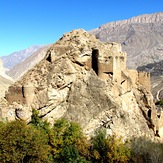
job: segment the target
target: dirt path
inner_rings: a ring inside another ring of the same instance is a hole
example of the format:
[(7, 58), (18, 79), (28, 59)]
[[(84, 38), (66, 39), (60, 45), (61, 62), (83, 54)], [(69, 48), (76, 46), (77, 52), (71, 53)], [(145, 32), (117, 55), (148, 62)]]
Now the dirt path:
[(162, 87), (161, 89), (157, 91), (156, 99), (159, 101), (160, 101), (159, 95), (160, 93), (163, 89)]

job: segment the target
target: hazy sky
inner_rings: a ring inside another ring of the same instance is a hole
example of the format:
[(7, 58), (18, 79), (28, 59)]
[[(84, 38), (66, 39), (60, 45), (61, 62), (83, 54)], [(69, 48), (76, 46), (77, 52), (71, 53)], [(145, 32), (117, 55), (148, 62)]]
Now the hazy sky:
[(90, 30), (96, 28), (105, 23), (113, 21), (126, 19), (143, 14), (150, 14), (163, 11), (163, 0), (0, 0), (0, 56), (7, 55), (13, 52), (18, 51), (33, 45), (39, 45), (53, 43), (59, 39), (62, 35), (62, 34), (70, 31), (74, 29), (82, 28), (86, 30)]

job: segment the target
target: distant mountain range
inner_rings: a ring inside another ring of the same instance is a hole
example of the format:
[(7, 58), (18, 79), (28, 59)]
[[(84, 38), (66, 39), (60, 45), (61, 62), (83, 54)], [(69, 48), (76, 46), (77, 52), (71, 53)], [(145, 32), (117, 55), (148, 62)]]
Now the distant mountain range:
[[(97, 28), (88, 32), (94, 35), (99, 39), (104, 42), (117, 42), (122, 45), (123, 51), (127, 51), (127, 64), (128, 68), (131, 68), (150, 72), (152, 77), (152, 83), (154, 94), (156, 95), (158, 90), (160, 90), (163, 86), (162, 78), (163, 66), (163, 12), (158, 12), (160, 13), (142, 15), (125, 20), (117, 21), (104, 24)], [(1, 57), (5, 68), (10, 70), (6, 73), (10, 76), (15, 80), (19, 79), (21, 76), (36, 64), (44, 57), (46, 52), (51, 45), (46, 46), (33, 46), (24, 50), (17, 52), (13, 53), (8, 56)]]
[(32, 68), (39, 62), (43, 59), (48, 49), (51, 45), (47, 45), (42, 47), (41, 47), (36, 51), (32, 53), (33, 54), (28, 56), (30, 57), (28, 57), (20, 62), (21, 63), (16, 64), (11, 70), (6, 73), (13, 78), (15, 80), (17, 80), (25, 74), (28, 70)]
[[(38, 45), (37, 46), (33, 46), (23, 50), (16, 52), (13, 53), (7, 56), (0, 57), (0, 98), (3, 97), (4, 97), (5, 93), (10, 85), (14, 83), (14, 80), (16, 80), (15, 75), (17, 78), (17, 79), (23, 75), (27, 70), (31, 68), (31, 64), (32, 65), (34, 66), (35, 60), (34, 62), (34, 58), (27, 64), (26, 65), (23, 63), (21, 63), (33, 54), (33, 53), (39, 50), (39, 49), (44, 46)], [(21, 66), (17, 66), (20, 64), (21, 64)], [(38, 61), (39, 61), (39, 56), (38, 59), (37, 57)], [(40, 56), (41, 54), (37, 55)], [(16, 66), (17, 68), (14, 67)]]
[(143, 71), (150, 72), (151, 76), (163, 76), (163, 60), (161, 60), (161, 61), (153, 63), (150, 63), (144, 66), (141, 66), (137, 68), (139, 71)]
[(4, 67), (10, 70), (11, 69), (17, 64), (18, 64), (27, 58), (35, 52), (42, 47), (44, 46), (40, 45), (35, 45), (37, 46), (32, 46), (23, 50), (15, 52), (9, 55), (0, 57), (3, 62)]

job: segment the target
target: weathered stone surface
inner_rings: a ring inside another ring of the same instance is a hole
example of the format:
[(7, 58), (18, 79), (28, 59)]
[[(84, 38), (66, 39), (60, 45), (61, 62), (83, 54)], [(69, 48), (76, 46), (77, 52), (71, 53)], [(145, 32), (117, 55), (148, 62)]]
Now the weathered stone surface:
[[(19, 96), (26, 100), (22, 101), (15, 100), (18, 106), (15, 107), (14, 101), (7, 100), (5, 107), (1, 108), (2, 116), (3, 118), (7, 117), (6, 110), (10, 111), (10, 109), (15, 110), (12, 118), (29, 119), (31, 112), (31, 108), (39, 109), (41, 118), (46, 119), (51, 123), (54, 123), (57, 118), (64, 117), (70, 120), (78, 122), (82, 127), (86, 135), (92, 135), (97, 128), (102, 127), (107, 129), (108, 134), (116, 133), (118, 135), (126, 138), (145, 135), (153, 138), (156, 131), (156, 114), (154, 114), (155, 108), (150, 90), (150, 82), (140, 83), (139, 73), (135, 70), (128, 70), (126, 67), (126, 53), (121, 51), (121, 46), (116, 43), (102, 43), (93, 36), (80, 29), (63, 35), (56, 43), (51, 46), (44, 59), (32, 69), (25, 74), (21, 79), (14, 84), (14, 88), (28, 88), (26, 94), (23, 90), (16, 95), (13, 91), (11, 86), (7, 94), (5, 95), (13, 99), (19, 94)], [(145, 76), (145, 80), (150, 80), (150, 77)], [(149, 111), (151, 112), (151, 116), (149, 115)]]

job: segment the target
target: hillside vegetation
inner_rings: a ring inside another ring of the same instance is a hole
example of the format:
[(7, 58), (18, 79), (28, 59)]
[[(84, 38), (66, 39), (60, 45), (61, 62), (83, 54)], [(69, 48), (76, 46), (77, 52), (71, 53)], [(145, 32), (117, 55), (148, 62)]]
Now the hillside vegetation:
[(22, 121), (14, 121), (6, 123), (0, 123), (0, 162), (20, 163), (35, 162), (39, 163), (44, 162), (51, 163), (49, 162), (72, 163), (92, 163), (90, 162), (99, 163), (118, 163), (137, 162), (141, 161), (150, 163), (151, 162), (160, 162), (162, 158), (163, 154), (163, 144), (152, 143), (144, 138), (140, 139), (130, 140), (125, 142), (120, 138), (116, 137), (116, 135), (106, 136), (105, 130), (98, 130), (92, 139), (88, 140), (84, 135), (80, 127), (77, 123), (71, 122), (64, 119), (57, 120), (55, 124), (51, 126), (45, 121), (43, 121), (39, 118), (37, 110), (33, 110), (32, 121), (28, 124)]

